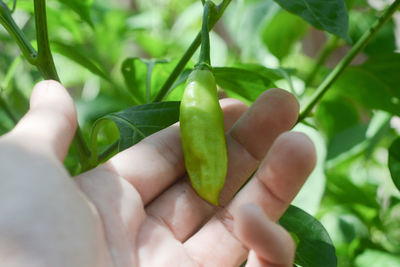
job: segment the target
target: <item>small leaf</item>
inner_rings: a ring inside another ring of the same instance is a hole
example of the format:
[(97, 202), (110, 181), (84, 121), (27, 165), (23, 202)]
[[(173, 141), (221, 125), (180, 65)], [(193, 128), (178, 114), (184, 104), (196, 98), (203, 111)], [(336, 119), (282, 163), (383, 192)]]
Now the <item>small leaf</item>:
[(299, 208), (291, 205), (279, 221), (281, 225), (296, 236), (298, 240), (295, 263), (303, 267), (337, 267), (337, 259), (335, 253), (335, 249), (327, 232), (320, 222), (316, 219)]
[(347, 41), (351, 43), (351, 40), (347, 34), (348, 28), (348, 15), (346, 7), (344, 0), (331, 0), (327, 1), (315, 0), (303, 0), (299, 1), (287, 0), (274, 0), (285, 9), (301, 17), (312, 25), (317, 28), (337, 35)]
[(93, 26), (90, 13), (91, 7), (93, 3), (93, 0), (57, 0), (60, 2), (71, 8), (73, 10), (81, 17), (81, 19), (88, 23), (91, 26)]
[(270, 79), (265, 76), (253, 71), (245, 69), (240, 68), (228, 67), (219, 67), (217, 68), (213, 68), (214, 75), (216, 79), (217, 84), (222, 87), (225, 91), (231, 92), (243, 98), (248, 101), (255, 101), (260, 94), (269, 88), (274, 87), (274, 83)]
[(109, 76), (110, 75), (107, 75), (105, 71), (100, 68), (100, 64), (97, 64), (94, 60), (83, 53), (81, 48), (76, 46), (68, 45), (60, 42), (54, 41), (52, 41), (51, 44), (52, 49), (56, 52), (66, 57), (85, 68), (89, 70), (89, 71), (110, 82), (111, 80)]
[(119, 152), (135, 144), (146, 137), (171, 125), (179, 120), (179, 110), (180, 102), (170, 102), (161, 102), (136, 106), (124, 110), (119, 112), (109, 114), (104, 117), (113, 121), (116, 125), (120, 133)]
[(399, 191), (400, 189), (400, 138), (397, 138), (391, 145), (389, 149), (389, 154), (388, 165), (393, 182)]

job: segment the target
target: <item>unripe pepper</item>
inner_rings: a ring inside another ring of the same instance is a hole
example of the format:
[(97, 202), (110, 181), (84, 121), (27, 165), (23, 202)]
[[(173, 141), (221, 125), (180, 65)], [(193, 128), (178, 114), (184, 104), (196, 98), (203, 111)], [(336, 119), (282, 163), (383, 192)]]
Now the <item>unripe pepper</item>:
[(227, 154), (223, 118), (223, 114), (218, 100), (216, 82), (212, 72), (208, 69), (202, 69), (196, 68), (189, 76), (186, 83), (185, 89), (180, 108), (180, 128), (186, 169), (193, 187), (202, 198), (215, 205), (218, 205), (220, 192), (224, 184), (227, 171)]

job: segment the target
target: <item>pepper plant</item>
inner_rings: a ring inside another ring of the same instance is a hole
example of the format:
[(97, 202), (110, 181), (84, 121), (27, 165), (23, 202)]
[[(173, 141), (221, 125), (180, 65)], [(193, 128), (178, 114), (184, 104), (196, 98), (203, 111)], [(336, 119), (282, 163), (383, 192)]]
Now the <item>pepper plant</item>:
[[(400, 54), (396, 52), (400, 46), (399, 0), (388, 3), (384, 1), (340, 0), (325, 1), (321, 0), (290, 1), (284, 0), (220, 0), (209, 13), (208, 28), (210, 35), (212, 67), (220, 97), (235, 97), (250, 105), (264, 91), (274, 87), (280, 87), (291, 91), (300, 101), (301, 111), (295, 130), (306, 132), (317, 146), (318, 164), (308, 182), (279, 222), (291, 233), (297, 244), (296, 266), (400, 266), (400, 118)], [(209, 34), (201, 28), (203, 2), (196, 0), (168, 0), (160, 2), (140, 0), (113, 1), (107, 0), (0, 0), (0, 100), (0, 135), (8, 132), (28, 109), (28, 98), (33, 84), (42, 79), (53, 79), (61, 82), (68, 88), (76, 103), (80, 125), (64, 165), (73, 175), (92, 168), (116, 153), (133, 145), (148, 136), (178, 121), (180, 104), (186, 79), (194, 66), (200, 44)]]

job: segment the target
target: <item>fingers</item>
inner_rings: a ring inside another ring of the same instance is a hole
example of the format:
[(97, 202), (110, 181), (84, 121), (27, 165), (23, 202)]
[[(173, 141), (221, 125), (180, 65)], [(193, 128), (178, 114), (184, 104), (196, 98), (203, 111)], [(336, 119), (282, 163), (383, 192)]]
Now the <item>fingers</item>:
[[(125, 179), (133, 185), (139, 193), (142, 199), (145, 204), (149, 202), (173, 183), (184, 175), (185, 169), (179, 129), (178, 125), (174, 125), (170, 127), (150, 136), (134, 146), (118, 154), (94, 171), (93, 176), (97, 171), (101, 172), (105, 169)], [(245, 104), (237, 100), (231, 99), (221, 100), (221, 105), (224, 113), (225, 121), (225, 129), (231, 128), (235, 121), (244, 113), (247, 108)]]
[(280, 134), (291, 129), (296, 124), (299, 109), (299, 105), (296, 99), (292, 94), (280, 89), (271, 89), (261, 95), (248, 111), (240, 119), (231, 130), (227, 138), (228, 158), (228, 171), (225, 185), (221, 193), (220, 204), (224, 205), (228, 203), (234, 195), (254, 171), (267, 152), (274, 141)]
[(306, 135), (296, 132), (287, 132), (278, 137), (269, 151), (267, 156), (253, 177), (249, 182), (235, 197), (227, 208), (230, 213), (235, 213), (243, 205), (247, 203), (258, 203), (274, 222), (281, 216), (300, 189), (315, 166), (316, 160), (316, 154), (314, 146), (312, 142)]
[[(200, 265), (208, 266), (208, 260), (205, 255), (212, 252), (218, 244), (220, 239), (231, 239), (234, 235), (233, 224), (237, 218), (241, 218), (243, 214), (242, 207), (247, 204), (252, 203), (259, 205), (272, 221), (276, 221), (280, 217), (303, 184), (315, 165), (315, 150), (311, 141), (304, 134), (293, 132), (288, 132), (280, 136), (273, 144), (266, 158), (257, 171), (254, 176), (236, 196), (228, 206), (220, 211), (204, 226), (198, 232), (185, 242), (185, 246), (194, 258), (198, 259)], [(225, 250), (220, 252), (221, 259), (228, 258), (233, 255), (244, 257), (247, 255), (243, 250), (241, 242), (232, 242), (226, 244)], [(250, 231), (247, 239), (243, 239), (245, 243), (257, 244), (257, 241)], [(203, 240), (207, 240), (211, 245), (206, 248), (202, 248), (197, 244)], [(243, 238), (247, 234), (243, 231)], [(257, 247), (255, 245), (254, 250), (256, 251)]]
[(54, 155), (61, 161), (65, 158), (77, 126), (76, 112), (72, 98), (70, 96), (63, 86), (57, 82), (49, 80), (38, 83), (33, 90), (30, 102), (30, 109), (13, 130), (8, 137), (13, 138), (18, 142), (23, 142), (24, 147), (30, 147), (35, 150)]
[(289, 267), (293, 266), (295, 250), (295, 245), (293, 240), (287, 231), (283, 228), (270, 220), (259, 206), (255, 204), (248, 204), (241, 207), (235, 218), (234, 229), (234, 233), (236, 236), (250, 252), (246, 267), (269, 267), (276, 266)]
[[(259, 98), (240, 120), (235, 125), (227, 136), (228, 162), (228, 169), (226, 182), (221, 194), (221, 203), (226, 204), (243, 184), (248, 177), (254, 172), (262, 158), (276, 137), (283, 132), (289, 130), (296, 123), (298, 108), (298, 104), (295, 98), (285, 91), (277, 89), (272, 89), (261, 95)], [(147, 208), (147, 213), (163, 222), (167, 224), (178, 240), (184, 241), (209, 219), (215, 208), (198, 197), (187, 181), (181, 181), (171, 187), (154, 201)]]

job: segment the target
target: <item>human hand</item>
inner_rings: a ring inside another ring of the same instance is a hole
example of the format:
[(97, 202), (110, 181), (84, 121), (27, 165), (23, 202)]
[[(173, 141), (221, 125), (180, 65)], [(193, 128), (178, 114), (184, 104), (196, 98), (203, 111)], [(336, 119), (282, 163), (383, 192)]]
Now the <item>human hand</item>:
[[(289, 132), (297, 120), (298, 105), (294, 97), (283, 90), (273, 89), (261, 95), (249, 110), (243, 103), (232, 99), (221, 100), (221, 104), (224, 112), (229, 162), (226, 184), (221, 194), (220, 207), (212, 206), (197, 196), (186, 177), (178, 125), (174, 125), (147, 138), (136, 145), (118, 154), (102, 165), (73, 179), (67, 173), (62, 165), (76, 128), (76, 114), (72, 100), (63, 87), (54, 81), (44, 81), (35, 86), (31, 99), (31, 109), (11, 132), (0, 139), (0, 260), (6, 266), (173, 266), (238, 266), (248, 257), (247, 266), (293, 266), (294, 244), (289, 234), (276, 223), (298, 191), (315, 165), (315, 152), (311, 141), (301, 133)], [(235, 195), (239, 189), (255, 170), (253, 178)]]

